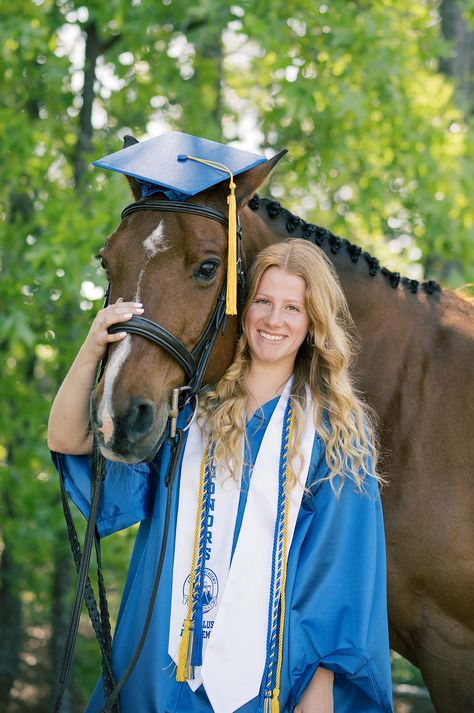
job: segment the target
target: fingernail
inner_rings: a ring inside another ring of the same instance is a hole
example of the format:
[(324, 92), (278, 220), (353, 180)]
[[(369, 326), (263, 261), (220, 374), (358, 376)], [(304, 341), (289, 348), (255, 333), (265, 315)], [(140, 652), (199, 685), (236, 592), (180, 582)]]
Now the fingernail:
[(118, 333), (120, 337), (125, 337), (127, 334), (127, 332), (120, 332)]
[(123, 298), (121, 297), (120, 296), (117, 300), (117, 304), (119, 302), (123, 302)]
[(123, 318), (128, 318), (132, 317), (132, 313), (130, 311), (129, 313), (125, 313), (123, 314)]
[(135, 307), (139, 308), (143, 306), (143, 304), (141, 303), (136, 302), (135, 305)]
[(136, 312), (141, 313), (141, 315), (144, 311), (144, 309), (142, 308), (136, 308)]

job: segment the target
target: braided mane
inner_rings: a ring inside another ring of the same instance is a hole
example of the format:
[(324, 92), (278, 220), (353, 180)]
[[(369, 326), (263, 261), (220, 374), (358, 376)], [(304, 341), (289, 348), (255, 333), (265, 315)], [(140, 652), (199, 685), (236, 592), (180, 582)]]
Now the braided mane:
[(291, 213), (278, 202), (265, 198), (260, 198), (256, 193), (247, 205), (256, 213), (261, 207), (266, 208), (269, 217), (273, 219), (280, 217), (286, 221), (286, 229), (289, 234), (293, 233), (300, 227), (303, 238), (309, 240), (321, 248), (326, 240), (332, 254), (337, 254), (344, 248), (349, 255), (352, 262), (356, 263), (362, 258), (367, 263), (369, 270), (369, 275), (373, 277), (379, 272), (388, 280), (392, 288), (396, 288), (401, 284), (407, 288), (411, 293), (416, 294), (420, 286), (429, 296), (442, 290), (441, 286), (436, 282), (432, 280), (425, 281), (421, 283), (417, 280), (411, 279), (380, 265), (379, 260), (368, 252), (346, 239), (333, 234), (328, 229), (307, 222)]

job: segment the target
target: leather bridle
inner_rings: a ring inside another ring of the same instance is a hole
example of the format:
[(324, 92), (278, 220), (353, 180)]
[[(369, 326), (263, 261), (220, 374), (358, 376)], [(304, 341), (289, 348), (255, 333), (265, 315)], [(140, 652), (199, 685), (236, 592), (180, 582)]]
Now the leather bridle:
[[(224, 332), (226, 319), (225, 308), (225, 297), (226, 285), (224, 281), (210, 320), (196, 345), (190, 351), (184, 343), (159, 324), (144, 317), (134, 316), (125, 323), (116, 324), (109, 328), (110, 333), (123, 331), (144, 337), (166, 350), (182, 367), (189, 383), (179, 391), (186, 397), (180, 399), (179, 407), (181, 407), (200, 391), (212, 349), (220, 331)], [(122, 220), (133, 213), (148, 210), (192, 214), (218, 222), (228, 230), (228, 219), (224, 214), (214, 208), (203, 204), (166, 200), (146, 200), (132, 203), (123, 210), (121, 216)], [(242, 231), (240, 222), (237, 222), (237, 271), (238, 301), (241, 307), (245, 294), (245, 277), (241, 256), (241, 243)]]
[[(184, 445), (184, 432), (190, 424), (176, 429), (179, 412), (193, 397), (197, 399), (213, 347), (220, 331), (224, 332), (226, 321), (225, 301), (226, 284), (225, 280), (208, 323), (196, 345), (190, 350), (184, 343), (159, 324), (143, 317), (134, 316), (127, 322), (114, 325), (108, 329), (110, 333), (123, 331), (144, 337), (167, 351), (180, 365), (186, 374), (187, 384), (173, 391), (169, 416), (168, 438), (171, 449), (170, 461), (164, 481), (168, 492), (163, 535), (158, 562), (144, 626), (139, 642), (119, 683), (114, 683), (112, 669), (110, 628), (100, 561), (100, 540), (95, 527), (102, 482), (105, 478), (105, 464), (103, 458), (97, 456), (93, 467), (91, 491), (91, 510), (82, 552), (67, 501), (62, 470), (59, 459), (61, 493), (71, 546), (78, 574), (75, 600), (72, 608), (55, 702), (52, 709), (55, 713), (60, 710), (72, 660), (82, 602), (85, 599), (102, 653), (104, 685), (106, 701), (102, 711), (119, 711), (118, 694), (128, 679), (141, 652), (152, 617), (154, 603), (160, 580), (166, 547), (171, 508), (172, 488)], [(201, 204), (167, 200), (141, 200), (128, 205), (122, 212), (121, 220), (135, 212), (150, 210), (191, 214), (217, 221), (227, 230), (229, 221), (226, 216), (214, 208)], [(241, 258), (241, 244), (242, 232), (239, 220), (237, 226), (237, 271), (238, 305), (242, 306), (246, 291), (245, 274)], [(92, 544), (94, 537), (96, 546), (101, 613), (99, 614), (88, 576)], [(104, 369), (105, 361), (98, 368), (99, 381)], [(107, 304), (110, 286), (103, 306)]]

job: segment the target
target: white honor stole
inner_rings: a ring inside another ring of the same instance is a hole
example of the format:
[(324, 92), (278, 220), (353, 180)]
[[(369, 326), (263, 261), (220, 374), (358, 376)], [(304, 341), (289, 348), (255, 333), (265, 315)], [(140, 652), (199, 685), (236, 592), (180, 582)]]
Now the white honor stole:
[[(231, 564), (231, 552), (240, 493), (240, 482), (218, 468), (213, 483), (214, 492), (208, 520), (208, 538), (205, 568), (205, 603), (203, 607), (203, 665), (195, 668), (195, 677), (187, 682), (193, 691), (203, 684), (212, 706), (217, 713), (231, 713), (259, 694), (266, 661), (268, 614), (270, 602), (271, 568), (278, 495), (280, 456), (284, 417), (292, 382), (291, 378), (287, 383), (266, 429), (253, 470), (241, 528)], [(169, 655), (177, 663), (183, 622), (187, 615), (189, 584), (199, 486), (200, 466), (207, 439), (196, 423), (190, 429), (182, 462), (174, 558), (169, 643)], [(302, 468), (298, 480), (289, 495), (288, 546), (289, 551), (309, 469), (314, 438), (314, 420), (311, 399), (308, 391), (301, 445)]]

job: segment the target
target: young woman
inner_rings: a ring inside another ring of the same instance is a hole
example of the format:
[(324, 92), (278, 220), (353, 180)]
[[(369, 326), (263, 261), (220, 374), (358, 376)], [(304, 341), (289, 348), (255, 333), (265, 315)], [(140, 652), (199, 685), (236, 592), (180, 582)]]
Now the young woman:
[[(353, 324), (334, 269), (321, 250), (303, 240), (291, 240), (267, 248), (255, 259), (236, 358), (215, 388), (202, 396), (197, 422), (191, 426), (175, 490), (168, 546), (152, 622), (142, 653), (120, 696), (122, 712), (165, 713), (256, 713), (260, 711), (307, 713), (392, 713), (386, 601), (385, 547), (372, 413), (355, 394), (349, 371), (354, 350), (351, 335)], [(109, 464), (98, 526), (102, 536), (141, 520), (126, 583), (114, 641), (114, 668), (117, 679), (125, 670), (143, 627), (161, 539), (166, 495), (162, 480), (169, 454), (164, 447), (152, 465)], [(96, 364), (110, 342), (122, 337), (108, 334), (107, 327), (141, 312), (141, 306), (121, 302), (101, 310), (52, 407), (48, 439), (51, 450), (74, 455), (60, 456), (69, 494), (87, 516), (90, 437), (87, 404)], [(100, 681), (86, 710), (99, 711), (104, 700)]]

